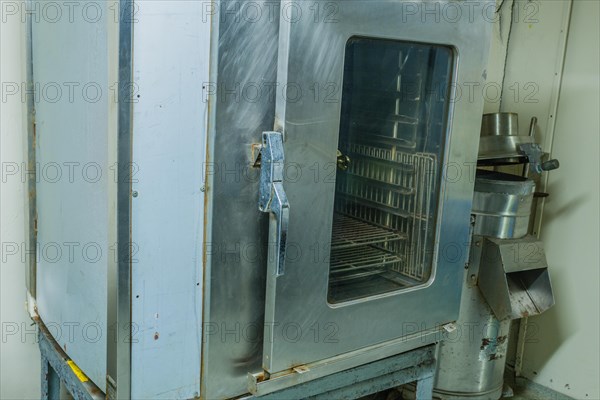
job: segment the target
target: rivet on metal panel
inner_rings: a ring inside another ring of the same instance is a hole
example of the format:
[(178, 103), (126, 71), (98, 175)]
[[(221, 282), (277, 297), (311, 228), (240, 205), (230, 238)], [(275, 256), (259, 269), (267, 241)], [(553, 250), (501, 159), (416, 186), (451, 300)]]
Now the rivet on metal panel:
[(133, 191), (132, 193), (132, 197), (137, 198), (139, 194), (138, 191)]

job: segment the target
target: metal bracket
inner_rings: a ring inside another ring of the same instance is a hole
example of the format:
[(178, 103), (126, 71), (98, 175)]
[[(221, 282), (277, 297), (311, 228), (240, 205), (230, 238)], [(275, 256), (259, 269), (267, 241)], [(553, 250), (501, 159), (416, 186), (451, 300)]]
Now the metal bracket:
[(284, 170), (284, 159), (283, 136), (280, 132), (263, 132), (262, 137), (263, 142), (261, 151), (260, 162), (261, 168), (259, 192), (259, 210), (263, 212), (270, 213), (274, 216), (270, 229), (269, 240), (270, 243), (275, 243), (275, 260), (276, 266), (275, 270), (277, 275), (283, 275), (284, 271), (287, 239), (287, 234), (289, 222), (289, 203), (283, 186)]
[(543, 162), (542, 163), (542, 159), (545, 155), (540, 145), (536, 143), (524, 143), (519, 145), (519, 150), (523, 155), (527, 157), (529, 162), (530, 170), (535, 173), (540, 174), (544, 171), (548, 171), (553, 170), (559, 168), (559, 164), (558, 160), (554, 159)]

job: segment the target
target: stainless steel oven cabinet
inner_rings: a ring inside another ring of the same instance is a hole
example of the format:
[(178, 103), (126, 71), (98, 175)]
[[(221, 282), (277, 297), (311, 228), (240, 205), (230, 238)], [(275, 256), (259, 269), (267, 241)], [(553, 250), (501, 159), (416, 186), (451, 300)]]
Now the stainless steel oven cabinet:
[[(109, 398), (233, 398), (251, 392), (257, 383), (283, 387), (440, 341), (442, 326), (457, 319), (467, 248), (474, 181), (465, 173), (476, 163), (483, 100), (477, 89), (483, 86), (495, 2), (370, 0), (326, 1), (121, 1), (103, 4), (101, 22), (31, 22), (30, 81), (96, 83), (102, 87), (102, 102), (37, 102), (29, 140), (38, 162), (96, 162), (105, 172), (100, 183), (36, 181), (37, 246), (50, 242), (93, 242), (106, 247), (103, 258), (93, 263), (51, 263), (42, 258), (31, 264), (38, 282), (29, 288), (43, 324), (96, 323), (106, 333), (98, 341), (54, 339)], [(42, 1), (29, 4), (42, 11)]]
[[(250, 20), (237, 2), (223, 2), (213, 20), (213, 47), (212, 70), (216, 85), (210, 97), (209, 146), (207, 181), (207, 235), (202, 372), (202, 392), (208, 397), (232, 396), (245, 390), (244, 374), (265, 370), (260, 379), (282, 376), (327, 359), (337, 360), (386, 343), (402, 343), (404, 347), (390, 347), (388, 355), (439, 340), (440, 326), (457, 319), (469, 237), (469, 216), (474, 183), (466, 173), (476, 161), (483, 100), (481, 95), (466, 96), (469, 87), (481, 87), (484, 82), (494, 2), (471, 4), (466, 2), (340, 1), (322, 2), (282, 1), (273, 17)], [(449, 166), (463, 174), (460, 178), (445, 179)]]

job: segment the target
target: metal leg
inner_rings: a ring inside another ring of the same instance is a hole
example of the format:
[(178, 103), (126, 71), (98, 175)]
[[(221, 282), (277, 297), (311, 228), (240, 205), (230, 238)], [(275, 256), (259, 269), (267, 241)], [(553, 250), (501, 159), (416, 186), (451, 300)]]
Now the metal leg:
[(60, 400), (60, 389), (61, 385), (59, 376), (49, 363), (48, 360), (42, 357), (41, 380), (41, 388), (42, 400)]
[(46, 359), (42, 356), (41, 361), (41, 373), (40, 377), (41, 381), (41, 400), (48, 400), (48, 393), (49, 389), (48, 380), (48, 373), (49, 365)]
[(82, 378), (76, 374), (69, 362), (69, 358), (60, 347), (53, 339), (41, 321), (37, 321), (39, 328), (39, 345), (41, 356), (41, 396), (42, 400), (56, 400), (73, 398), (79, 400), (104, 400), (106, 395), (94, 384), (90, 381)]
[(430, 375), (432, 376), (426, 377), (421, 379), (416, 382), (416, 400), (428, 400), (432, 399), (432, 395), (434, 382), (434, 375)]

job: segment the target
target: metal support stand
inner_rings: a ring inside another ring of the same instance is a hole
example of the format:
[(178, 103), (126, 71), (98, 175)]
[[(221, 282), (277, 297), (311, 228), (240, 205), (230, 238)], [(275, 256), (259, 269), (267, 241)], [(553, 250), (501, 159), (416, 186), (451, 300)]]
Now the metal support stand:
[(410, 383), (416, 382), (416, 400), (428, 400), (432, 398), (433, 385), (436, 368), (436, 362), (435, 355), (436, 345), (427, 346), (384, 359), (293, 386), (288, 388), (260, 396), (247, 397), (244, 399), (269, 400), (277, 400), (306, 398), (315, 399), (330, 399), (335, 398), (354, 399)]
[(104, 400), (106, 395), (94, 384), (82, 376), (78, 377), (73, 368), (69, 363), (71, 361), (52, 337), (42, 322), (38, 320), (37, 323), (39, 329), (38, 340), (41, 356), (41, 400), (61, 400), (61, 386), (62, 384), (75, 400)]
[(54, 400), (55, 399), (60, 399), (60, 379), (57, 374), (48, 361), (48, 360), (42, 357), (41, 362), (42, 362), (41, 369), (41, 395), (42, 399)]
[[(416, 382), (416, 400), (430, 400), (432, 395), (436, 364), (435, 353), (436, 345), (434, 344), (353, 368), (261, 396), (250, 396), (243, 399), (276, 400), (307, 398), (327, 400), (333, 398), (354, 399), (413, 382)], [(62, 384), (75, 400), (105, 400), (105, 394), (94, 384), (75, 372), (69, 362), (71, 361), (52, 337), (42, 322), (38, 320), (39, 334), (39, 344), (42, 366), (41, 374), (42, 400), (61, 400), (60, 388)]]
[(434, 383), (435, 373), (430, 376), (417, 381), (416, 386), (416, 400), (428, 399), (432, 399), (432, 395)]

